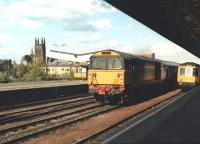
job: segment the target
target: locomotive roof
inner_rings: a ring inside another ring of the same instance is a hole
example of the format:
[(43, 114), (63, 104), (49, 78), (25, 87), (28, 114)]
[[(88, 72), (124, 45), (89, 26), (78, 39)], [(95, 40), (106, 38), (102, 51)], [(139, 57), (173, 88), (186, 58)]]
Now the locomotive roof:
[(192, 66), (196, 66), (200, 67), (200, 65), (196, 63), (192, 62), (187, 62), (180, 64), (180, 66), (191, 65)]
[(169, 61), (161, 60), (160, 60), (156, 59), (159, 61), (163, 64), (166, 65), (174, 66), (178, 66), (180, 64), (178, 63)]
[(137, 55), (132, 54), (119, 51), (110, 49), (106, 49), (108, 50), (97, 51), (99, 52), (106, 51), (112, 51), (117, 53), (122, 57), (126, 59), (135, 60), (135, 59), (145, 61), (149, 61), (157, 63), (161, 63), (165, 65), (176, 66), (180, 65), (178, 63), (166, 61), (152, 58), (147, 57), (143, 56)]

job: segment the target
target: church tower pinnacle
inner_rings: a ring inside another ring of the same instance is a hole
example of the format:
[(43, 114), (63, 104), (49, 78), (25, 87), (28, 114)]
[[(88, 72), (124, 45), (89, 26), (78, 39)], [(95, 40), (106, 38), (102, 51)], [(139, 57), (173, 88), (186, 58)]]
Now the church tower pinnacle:
[(41, 42), (39, 38), (35, 38), (35, 43), (34, 52), (35, 50), (34, 58), (34, 62), (36, 65), (41, 64), (45, 64), (46, 62), (46, 45), (45, 47), (46, 43), (45, 45), (45, 39), (43, 38), (41, 38)]

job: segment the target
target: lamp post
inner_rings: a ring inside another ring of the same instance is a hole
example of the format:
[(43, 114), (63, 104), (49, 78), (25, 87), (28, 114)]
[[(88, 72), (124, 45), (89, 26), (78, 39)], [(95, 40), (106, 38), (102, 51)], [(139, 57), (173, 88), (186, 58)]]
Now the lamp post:
[[(66, 46), (66, 44), (64, 43), (62, 44), (53, 44), (53, 47), (54, 45), (57, 49), (60, 55), (60, 53), (59, 49), (62, 47)], [(55, 71), (57, 76), (58, 63), (59, 63), (57, 59), (57, 69)], [(58, 80), (60, 80), (60, 75), (59, 73)]]
[(72, 70), (72, 62), (70, 62), (70, 82), (73, 78), (73, 76), (72, 73), (73, 75)]

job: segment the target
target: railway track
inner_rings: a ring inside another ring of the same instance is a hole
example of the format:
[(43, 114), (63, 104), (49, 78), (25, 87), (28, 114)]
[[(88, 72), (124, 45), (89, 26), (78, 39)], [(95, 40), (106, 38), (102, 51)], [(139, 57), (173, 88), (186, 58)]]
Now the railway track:
[[(107, 132), (108, 132), (113, 129), (118, 127), (121, 124), (125, 123), (130, 120), (134, 118), (143, 113), (147, 113), (149, 114), (145, 114), (145, 117), (140, 119), (146, 119), (144, 118), (149, 116), (150, 115), (154, 115), (151, 113), (155, 113), (155, 111), (159, 111), (159, 110), (164, 108), (171, 104), (175, 101), (179, 99), (184, 95), (187, 93), (183, 92), (181, 93), (176, 97), (171, 98), (167, 99), (164, 101), (159, 102), (149, 106), (134, 114), (133, 114), (126, 118), (110, 125), (99, 130), (87, 136), (80, 139), (76, 142), (72, 143), (75, 144), (92, 143), (96, 143), (95, 138), (104, 134)], [(151, 112), (152, 106), (154, 109), (153, 112)], [(136, 121), (136, 123), (140, 123), (138, 122)], [(155, 106), (157, 108), (154, 108)], [(99, 141), (98, 142), (99, 144)]]
[[(16, 115), (16, 113), (12, 113), (5, 115), (4, 116), (0, 118), (0, 143), (10, 143), (17, 142), (26, 138), (29, 138), (35, 135), (42, 134), (51, 130), (70, 124), (95, 116), (99, 114), (107, 112), (117, 108), (117, 106), (106, 106), (99, 103), (95, 103), (94, 99), (90, 97), (86, 97), (78, 100), (74, 100), (69, 103), (62, 104), (58, 106), (56, 105), (50, 107), (46, 107), (49, 109), (43, 108), (38, 108), (30, 110), (31, 113), (24, 113), (24, 111), (18, 111)], [(16, 123), (11, 123), (14, 122)]]
[(10, 131), (15, 130), (19, 128), (21, 128), (26, 127), (33, 124), (37, 124), (47, 121), (54, 119), (56, 119), (62, 117), (71, 115), (85, 111), (91, 109), (96, 108), (102, 106), (101, 104), (90, 104), (85, 106), (81, 106), (78, 108), (77, 108), (70, 110), (65, 110), (57, 112), (47, 115), (30, 120), (32, 121), (27, 121), (19, 123), (20, 124), (16, 124), (13, 126), (11, 126), (7, 128), (0, 130), (0, 133), (3, 134)]
[(15, 113), (7, 114), (3, 116), (1, 116), (0, 120), (0, 124), (4, 124), (10, 122), (15, 122), (23, 119), (28, 119), (39, 116), (46, 115), (51, 113), (60, 111), (65, 110), (67, 110), (78, 107), (92, 103), (93, 103), (96, 101), (91, 97), (87, 98), (85, 98), (78, 100), (77, 100), (70, 102), (66, 102), (58, 105), (54, 105), (43, 107), (38, 108), (26, 111), (19, 112)]
[(35, 110), (39, 110), (41, 109), (53, 107), (61, 105), (68, 104), (84, 100), (85, 99), (92, 99), (93, 97), (88, 95), (87, 96), (83, 96), (75, 97), (68, 99), (58, 101), (56, 100), (57, 101), (52, 101), (47, 103), (41, 104), (41, 103), (37, 105), (31, 106), (25, 106), (20, 108), (16, 108), (5, 110), (0, 112), (0, 118), (5, 116), (17, 114), (21, 113), (25, 112), (23, 113), (30, 112)]

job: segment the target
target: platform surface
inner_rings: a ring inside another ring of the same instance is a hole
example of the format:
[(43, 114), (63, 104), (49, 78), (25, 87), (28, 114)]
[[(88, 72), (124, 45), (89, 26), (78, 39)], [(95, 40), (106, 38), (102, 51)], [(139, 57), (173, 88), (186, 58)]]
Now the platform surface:
[(57, 81), (48, 81), (32, 82), (26, 82), (10, 83), (0, 83), (0, 91), (16, 90), (23, 89), (39, 88), (50, 87), (64, 86), (73, 85), (78, 85), (87, 84), (87, 81), (85, 80), (72, 80), (74, 81), (66, 80), (61, 80)]
[(166, 107), (156, 112), (151, 116), (145, 119), (141, 120), (138, 124), (134, 124), (125, 130), (118, 133), (111, 137), (106, 143), (162, 143), (200, 143), (200, 87), (197, 87), (190, 92)]

